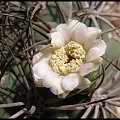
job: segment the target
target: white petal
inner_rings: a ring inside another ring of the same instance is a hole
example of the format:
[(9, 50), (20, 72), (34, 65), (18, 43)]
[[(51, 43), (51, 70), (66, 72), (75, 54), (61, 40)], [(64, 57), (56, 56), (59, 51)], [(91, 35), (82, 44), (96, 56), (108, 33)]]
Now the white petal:
[(80, 82), (78, 88), (82, 89), (85, 88), (90, 87), (88, 86), (92, 83), (91, 82), (88, 78), (83, 78), (81, 75)]
[(103, 31), (101, 29), (93, 27), (88, 27), (88, 31), (86, 35), (86, 39), (84, 45), (86, 49), (89, 49), (89, 43), (91, 45), (95, 40), (100, 38), (100, 33)]
[(69, 19), (68, 22), (68, 27), (71, 31), (72, 35), (71, 33), (71, 40), (74, 41), (75, 41), (75, 30), (79, 22), (80, 21), (76, 20)]
[(97, 47), (101, 47), (106, 48), (106, 43), (102, 40), (98, 39), (92, 42), (87, 44), (85, 47), (87, 47), (88, 51), (90, 48)]
[(46, 70), (46, 74), (43, 79), (42, 82), (45, 87), (49, 88), (54, 86), (58, 84), (57, 83), (59, 84), (59, 80), (62, 80), (57, 78), (60, 76), (58, 76), (59, 74), (53, 71), (52, 68), (49, 68), (47, 72)]
[(79, 43), (79, 44), (83, 44), (86, 38), (86, 36), (88, 29), (87, 31), (87, 26), (84, 24), (80, 22), (78, 23), (77, 24), (75, 31), (75, 41)]
[(46, 75), (46, 76), (42, 82), (45, 87), (50, 88), (51, 92), (56, 95), (58, 95), (64, 93), (64, 90), (63, 90), (61, 85), (63, 77), (61, 76), (57, 76), (59, 75), (51, 71), (49, 71)]
[[(45, 49), (33, 56), (33, 60), (32, 61), (33, 65), (37, 63), (38, 62), (39, 62), (43, 59), (44, 59), (48, 60), (51, 56), (53, 53), (54, 49), (51, 47), (49, 47)], [(42, 48), (37, 48), (40, 49)]]
[(90, 48), (86, 56), (86, 61), (89, 62), (94, 60), (101, 56), (105, 53), (106, 47), (107, 47), (105, 42), (102, 40), (96, 40), (91, 46), (91, 50)]
[(58, 95), (62, 94), (63, 92), (64, 94), (64, 89), (63, 91), (62, 87), (58, 86), (60, 87), (51, 87), (50, 90), (53, 94)]
[(54, 78), (54, 83), (50, 89), (53, 94), (58, 95), (59, 95), (65, 92), (62, 87), (62, 77), (58, 77)]
[(42, 54), (42, 58), (48, 59), (49, 60), (53, 54), (54, 50), (55, 51), (54, 47), (47, 47), (49, 48), (45, 48), (42, 52), (43, 56)]
[(73, 29), (77, 24), (77, 23), (80, 21), (76, 20), (69, 19), (68, 21), (68, 25), (69, 29)]
[(71, 91), (75, 89), (79, 84), (79, 78), (78, 74), (74, 73), (70, 74), (69, 74), (63, 78), (62, 83), (63, 88), (66, 90)]
[(63, 36), (58, 32), (53, 32), (51, 35), (51, 43), (53, 46), (54, 47), (60, 48), (61, 47), (66, 44), (65, 43)]
[(87, 41), (89, 42), (90, 41), (91, 42), (95, 40), (99, 37), (100, 37), (100, 33), (103, 31), (101, 29), (94, 27), (88, 27), (88, 33), (86, 34), (87, 36)]
[(42, 59), (42, 60), (34, 65), (33, 66), (32, 68), (34, 76), (36, 80), (39, 79), (43, 79), (44, 75), (45, 77), (46, 71), (48, 71), (49, 68), (48, 61), (47, 59)]
[(98, 31), (96, 32), (101, 33), (103, 31), (99, 28), (95, 27), (88, 27), (88, 31)]
[(59, 95), (57, 94), (62, 94), (64, 92), (61, 86), (62, 77), (61, 76), (57, 76), (59, 75), (53, 71), (49, 65), (45, 60), (41, 60), (41, 61), (33, 66), (33, 72), (36, 79), (35, 78), (36, 85), (38, 85), (40, 81), (39, 80), (40, 78), (44, 87), (50, 88), (53, 93)]
[(69, 42), (72, 34), (71, 30), (70, 30), (66, 24), (61, 24), (57, 26), (56, 29), (57, 32), (61, 32), (60, 33), (63, 37), (65, 41), (66, 44)]
[(80, 68), (79, 72), (81, 76), (84, 76), (98, 69), (101, 64), (102, 63), (94, 63), (90, 62), (92, 63), (87, 63), (80, 66)]
[(33, 56), (33, 61), (32, 59), (33, 64), (37, 63), (41, 58), (43, 54), (41, 53), (43, 52), (41, 52), (37, 53), (37, 54)]

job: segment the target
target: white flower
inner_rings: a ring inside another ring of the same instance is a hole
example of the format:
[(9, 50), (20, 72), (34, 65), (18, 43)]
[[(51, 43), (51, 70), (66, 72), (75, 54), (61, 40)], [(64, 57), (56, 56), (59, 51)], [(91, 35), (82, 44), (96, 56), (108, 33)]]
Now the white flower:
[(89, 79), (85, 78), (84, 76), (98, 69), (102, 62), (102, 58), (101, 57), (105, 52), (106, 48), (106, 44), (100, 37), (101, 30), (97, 28), (93, 27), (88, 27), (84, 24), (76, 20), (67, 20), (69, 21), (65, 24), (61, 24), (56, 27), (56, 28), (52, 29), (50, 34), (49, 34), (51, 41), (51, 43), (52, 47), (50, 47), (37, 54), (33, 57), (33, 72), (35, 77), (35, 82), (36, 86), (41, 87), (41, 85), (44, 87), (50, 88), (51, 92), (59, 97), (67, 97), (65, 96), (69, 94), (69, 92), (75, 89), (82, 89), (88, 87), (91, 83)]

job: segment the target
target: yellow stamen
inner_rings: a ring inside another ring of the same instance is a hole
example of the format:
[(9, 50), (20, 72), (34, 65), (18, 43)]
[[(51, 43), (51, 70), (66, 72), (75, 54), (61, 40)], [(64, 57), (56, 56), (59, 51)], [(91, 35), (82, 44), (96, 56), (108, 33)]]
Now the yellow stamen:
[(77, 72), (79, 69), (81, 64), (82, 65), (84, 63), (85, 57), (86, 54), (84, 49), (83, 46), (74, 41), (70, 41), (67, 45), (64, 46), (59, 49), (56, 50), (52, 56), (50, 60), (50, 64), (53, 70), (58, 73), (62, 75), (66, 75), (73, 72)]

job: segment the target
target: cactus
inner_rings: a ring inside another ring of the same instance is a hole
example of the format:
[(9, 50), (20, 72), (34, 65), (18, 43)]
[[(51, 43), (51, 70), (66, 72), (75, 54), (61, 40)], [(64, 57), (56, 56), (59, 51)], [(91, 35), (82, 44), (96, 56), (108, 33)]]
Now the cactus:
[[(0, 70), (0, 118), (68, 118), (66, 119), (73, 118), (120, 118), (120, 114), (116, 111), (120, 106), (120, 97), (119, 93), (120, 89), (119, 85), (120, 85), (120, 44), (120, 30), (119, 32), (120, 25), (116, 26), (112, 18), (120, 19), (119, 13), (113, 14), (117, 11), (120, 11), (117, 2), (102, 2), (98, 1), (90, 2), (85, 1), (57, 2), (52, 1), (22, 2), (9, 2), (1, 1), (0, 4)], [(33, 56), (51, 46), (51, 39), (49, 38), (49, 34), (53, 28), (55, 28), (60, 24), (67, 23), (68, 19), (73, 19), (83, 23), (89, 27), (94, 27), (99, 28), (103, 31), (100, 34), (101, 39), (105, 41), (107, 48), (105, 53), (102, 57), (103, 61), (99, 69), (88, 74), (86, 76), (91, 82), (90, 86), (86, 88), (82, 89), (76, 89), (72, 91), (63, 99), (55, 95), (51, 92), (49, 88), (43, 87), (36, 87), (34, 82), (35, 78), (32, 67)]]

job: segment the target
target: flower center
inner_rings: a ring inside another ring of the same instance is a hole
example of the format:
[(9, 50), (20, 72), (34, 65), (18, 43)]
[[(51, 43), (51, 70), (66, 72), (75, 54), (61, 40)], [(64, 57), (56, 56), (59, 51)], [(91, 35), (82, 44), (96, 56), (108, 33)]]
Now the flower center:
[(56, 50), (52, 56), (50, 60), (50, 64), (53, 70), (58, 73), (62, 75), (66, 75), (73, 72), (77, 72), (82, 64), (83, 64), (85, 60), (85, 56), (86, 54), (84, 49), (83, 46), (82, 46), (76, 42), (75, 41), (71, 41), (66, 45), (64, 46), (59, 49)]

